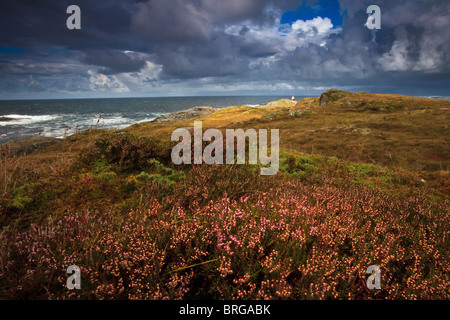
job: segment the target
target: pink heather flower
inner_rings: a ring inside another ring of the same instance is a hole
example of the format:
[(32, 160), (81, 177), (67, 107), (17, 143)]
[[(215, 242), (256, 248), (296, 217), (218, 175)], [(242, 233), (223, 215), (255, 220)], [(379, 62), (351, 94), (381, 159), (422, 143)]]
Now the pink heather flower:
[(310, 236), (314, 236), (315, 235), (317, 231), (317, 227), (312, 227), (310, 232)]
[(230, 240), (234, 242), (235, 244), (239, 246), (240, 244), (241, 246), (241, 242), (236, 239), (238, 238), (234, 235), (231, 235), (230, 238)]
[(217, 247), (219, 248), (221, 248), (225, 247), (225, 236), (220, 232), (219, 231), (217, 235), (218, 241)]
[(235, 216), (238, 218), (242, 217), (244, 215), (244, 211), (239, 209), (236, 209), (235, 212)]

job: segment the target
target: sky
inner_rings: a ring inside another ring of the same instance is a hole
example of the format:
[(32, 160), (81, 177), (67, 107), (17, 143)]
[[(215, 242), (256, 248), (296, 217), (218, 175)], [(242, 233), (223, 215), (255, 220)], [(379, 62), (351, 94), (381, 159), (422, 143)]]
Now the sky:
[[(393, 93), (423, 96), (436, 95), (450, 96), (450, 1), (443, 0), (232, 0), (37, 0), (7, 0), (0, 3), (0, 99), (40, 99), (65, 98), (224, 95), (317, 95), (331, 88), (356, 92)], [(366, 11), (370, 5), (378, 5), (381, 10), (381, 29), (370, 30), (366, 25), (369, 16)], [(80, 7), (81, 29), (68, 29), (66, 23), (71, 14), (65, 13), (69, 5), (76, 5)]]

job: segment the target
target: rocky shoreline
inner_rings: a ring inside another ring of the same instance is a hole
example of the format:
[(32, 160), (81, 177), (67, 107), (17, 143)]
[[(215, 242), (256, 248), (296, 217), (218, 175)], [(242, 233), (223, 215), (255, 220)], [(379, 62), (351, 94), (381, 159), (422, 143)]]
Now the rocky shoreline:
[(218, 109), (206, 106), (198, 106), (193, 108), (189, 109), (166, 114), (155, 119), (152, 122), (162, 123), (179, 122), (187, 121), (203, 116), (211, 114), (217, 111)]
[[(18, 156), (30, 153), (41, 147), (45, 147), (57, 143), (63, 139), (53, 137), (33, 136), (27, 138), (11, 140), (0, 145), (0, 155)], [(208, 106), (196, 106), (196, 107), (165, 114), (149, 122), (156, 123), (166, 123), (183, 122), (193, 120), (203, 116), (206, 116), (216, 112), (223, 108), (215, 108)], [(296, 103), (286, 99), (285, 100), (275, 101), (271, 102), (264, 106), (259, 106), (262, 107), (291, 106)], [(16, 120), (17, 119), (1, 116), (0, 121), (7, 122)]]
[[(59, 138), (39, 136), (26, 137), (28, 138), (10, 140), (0, 145), (0, 156), (20, 156), (31, 153), (40, 148), (52, 145), (63, 140)], [(206, 106), (199, 106), (193, 108), (166, 114), (155, 119), (150, 122), (163, 123), (167, 123), (187, 121), (216, 112), (219, 109)], [(0, 121), (5, 122), (13, 121), (17, 119), (1, 116)]]
[[(62, 140), (60, 138), (37, 136), (27, 137), (27, 138), (12, 140), (0, 145), (0, 155), (13, 156), (19, 156), (28, 154), (40, 148), (55, 144)], [(189, 109), (171, 113), (169, 113), (157, 118), (150, 122), (162, 123), (181, 122), (190, 120), (216, 112), (219, 109), (204, 106), (200, 106)], [(0, 121), (6, 122), (15, 120), (16, 119), (5, 117), (0, 117)]]

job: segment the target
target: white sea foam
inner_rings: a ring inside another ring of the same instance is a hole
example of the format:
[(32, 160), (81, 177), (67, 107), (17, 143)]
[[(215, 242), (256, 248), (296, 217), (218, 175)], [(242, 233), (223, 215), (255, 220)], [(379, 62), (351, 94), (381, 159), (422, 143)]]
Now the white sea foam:
[(32, 124), (35, 123), (48, 121), (57, 119), (60, 116), (54, 115), (23, 115), (9, 114), (7, 115), (0, 115), (0, 117), (8, 119), (12, 119), (10, 120), (4, 121), (0, 121), (0, 126), (22, 125)]
[(75, 133), (73, 130), (66, 130), (65, 128), (61, 128), (57, 129), (49, 128), (45, 127), (44, 130), (40, 135), (46, 137), (63, 138), (72, 134)]
[[(155, 114), (154, 116), (145, 118), (140, 120), (137, 120), (119, 116), (113, 116), (109, 117), (101, 118), (99, 122), (97, 123), (98, 118), (93, 120), (94, 125), (101, 126), (103, 126), (102, 125), (111, 127), (112, 126), (121, 129), (121, 127), (125, 127), (136, 123), (148, 122), (153, 120), (157, 118), (159, 115)], [(162, 116), (165, 113), (161, 113)]]

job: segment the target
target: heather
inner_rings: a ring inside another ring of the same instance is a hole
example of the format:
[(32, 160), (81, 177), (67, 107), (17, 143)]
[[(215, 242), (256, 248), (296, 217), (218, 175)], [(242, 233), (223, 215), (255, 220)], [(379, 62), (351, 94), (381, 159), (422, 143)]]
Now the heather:
[[(172, 165), (170, 158), (172, 144), (164, 133), (174, 124), (153, 124), (153, 134), (147, 133), (147, 124), (140, 124), (122, 132), (94, 130), (70, 137), (59, 143), (25, 156), (2, 155), (0, 206), (0, 298), (5, 299), (450, 299), (448, 241), (449, 231), (448, 172), (444, 170), (413, 170), (409, 166), (383, 165), (383, 154), (373, 162), (341, 155), (341, 148), (324, 152), (303, 152), (302, 148), (292, 147), (298, 142), (294, 134), (289, 134), (290, 126), (299, 121), (318, 121), (319, 111), (291, 115), (283, 108), (263, 110), (274, 118), (245, 119), (254, 127), (277, 128), (271, 124), (278, 121), (281, 130), (280, 172), (273, 176), (261, 176), (258, 165)], [(67, 267), (75, 264), (81, 268), (82, 290), (66, 289)], [(368, 290), (366, 286), (366, 268), (377, 264), (381, 270), (381, 290)], [(338, 108), (345, 97), (338, 97), (330, 107)], [(323, 142), (319, 133), (316, 144), (324, 147), (329, 141)], [(403, 149), (392, 156), (400, 160)], [(213, 114), (213, 121), (220, 121), (218, 114)], [(386, 107), (383, 112), (397, 112)], [(366, 112), (378, 112), (370, 107)], [(233, 126), (245, 127), (242, 122)]]
[[(154, 182), (148, 184), (143, 205), (124, 214), (90, 211), (68, 212), (61, 217), (50, 217), (41, 225), (33, 224), (27, 232), (2, 236), (2, 282), (3, 298), (33, 298), (168, 299), (275, 299), (379, 298), (400, 299), (449, 298), (447, 257), (448, 233), (448, 215), (442, 206), (425, 204), (421, 196), (402, 200), (368, 188), (334, 186), (332, 179), (313, 186), (288, 177), (279, 181), (260, 178), (252, 168), (203, 166), (191, 170), (183, 182), (176, 183), (168, 195), (161, 197), (161, 187)], [(83, 290), (71, 292), (65, 288), (65, 267), (73, 263), (82, 267)], [(366, 267), (373, 264), (381, 266), (384, 290), (369, 292), (365, 287)], [(235, 183), (244, 183), (247, 187), (240, 192)], [(232, 192), (217, 193), (218, 189), (226, 189)], [(222, 179), (224, 175), (231, 177), (228, 181)], [(237, 171), (233, 177), (230, 171)]]

